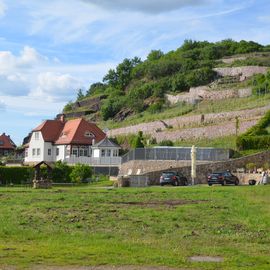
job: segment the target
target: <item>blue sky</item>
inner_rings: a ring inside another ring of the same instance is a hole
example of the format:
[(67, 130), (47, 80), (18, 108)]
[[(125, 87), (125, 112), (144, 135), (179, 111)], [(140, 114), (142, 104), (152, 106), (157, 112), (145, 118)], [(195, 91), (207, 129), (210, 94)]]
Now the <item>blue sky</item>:
[(222, 0), (71, 0), (55, 0), (51, 1), (37, 0), (0, 0), (0, 133), (5, 132), (11, 136), (17, 144), (21, 144), (23, 137), (44, 119), (51, 119), (62, 110), (64, 104), (76, 97), (76, 90), (80, 88), (87, 89), (91, 83), (100, 81), (108, 69), (114, 67), (125, 58), (137, 56), (144, 59), (152, 49), (160, 49), (165, 52), (175, 49), (181, 45), (185, 39), (216, 41), (228, 38), (236, 40), (253, 40), (262, 44), (270, 44), (270, 0), (248, 0), (244, 1)]

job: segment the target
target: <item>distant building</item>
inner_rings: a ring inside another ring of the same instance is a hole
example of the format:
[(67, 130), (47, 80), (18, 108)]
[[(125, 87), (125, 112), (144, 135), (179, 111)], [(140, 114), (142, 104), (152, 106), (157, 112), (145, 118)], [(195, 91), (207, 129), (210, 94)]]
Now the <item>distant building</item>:
[[(43, 161), (48, 162), (63, 161), (72, 164), (80, 163), (92, 165), (119, 165), (121, 161), (119, 154), (120, 147), (109, 140), (104, 132), (93, 123), (91, 123), (81, 118), (65, 121), (64, 116), (56, 120), (47, 120), (33, 130), (29, 141), (25, 147), (25, 163), (37, 163)], [(97, 155), (97, 149), (101, 154)]]
[(14, 154), (16, 149), (16, 145), (15, 144), (10, 137), (10, 136), (3, 133), (0, 137), (0, 156), (7, 156), (11, 154)]

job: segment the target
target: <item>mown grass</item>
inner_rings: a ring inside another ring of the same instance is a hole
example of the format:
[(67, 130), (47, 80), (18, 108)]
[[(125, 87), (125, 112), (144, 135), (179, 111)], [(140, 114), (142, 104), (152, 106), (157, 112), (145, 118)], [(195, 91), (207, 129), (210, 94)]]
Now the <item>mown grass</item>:
[[(177, 268), (198, 269), (269, 269), (270, 263), (270, 195), (270, 186), (208, 187), (194, 187), (164, 188), (156, 187), (137, 189), (111, 189), (87, 187), (54, 188), (50, 190), (33, 190), (29, 188), (0, 188), (0, 200), (1, 204), (0, 219), (0, 267), (12, 266), (27, 269), (37, 265), (150, 265), (154, 266), (163, 265)], [(220, 256), (224, 258), (224, 262), (218, 263), (191, 263), (188, 258), (195, 255), (205, 255)], [(168, 204), (168, 201), (174, 201), (175, 205)]]

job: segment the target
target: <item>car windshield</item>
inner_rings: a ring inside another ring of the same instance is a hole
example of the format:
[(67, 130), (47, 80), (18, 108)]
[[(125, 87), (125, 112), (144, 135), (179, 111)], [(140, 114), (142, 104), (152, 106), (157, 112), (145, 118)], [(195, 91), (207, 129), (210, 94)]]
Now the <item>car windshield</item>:
[(222, 175), (222, 173), (212, 173), (211, 176), (218, 176)]
[(165, 172), (164, 171), (163, 176), (174, 176), (176, 174), (173, 172)]

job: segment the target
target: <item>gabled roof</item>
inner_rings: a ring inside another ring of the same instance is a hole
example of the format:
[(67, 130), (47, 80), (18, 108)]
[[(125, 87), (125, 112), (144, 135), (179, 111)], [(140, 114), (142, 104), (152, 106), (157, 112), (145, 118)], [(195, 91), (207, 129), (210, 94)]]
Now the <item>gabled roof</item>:
[(60, 120), (47, 120), (43, 122), (43, 123), (33, 130), (33, 132), (40, 131), (42, 134), (44, 141), (51, 142), (60, 145), (73, 144), (92, 145), (93, 138), (96, 141), (100, 141), (105, 138), (106, 134), (93, 123), (88, 122), (82, 118), (78, 118), (71, 120), (66, 121)]
[(11, 136), (6, 135), (4, 132), (0, 137), (0, 149), (11, 149), (15, 150), (16, 146), (15, 144), (10, 137)]
[[(84, 118), (80, 118), (78, 119), (70, 120), (66, 122), (64, 127), (60, 135), (58, 140), (54, 143), (57, 144), (79, 144), (92, 145), (93, 138), (96, 142), (101, 140), (106, 136), (101, 129), (98, 128), (94, 123), (90, 123), (83, 119)], [(87, 133), (94, 136), (86, 136), (86, 132)]]
[(106, 136), (104, 139), (97, 143), (93, 145), (93, 147), (102, 148), (100, 147), (107, 148), (118, 148), (120, 149), (121, 147), (107, 138)]
[(44, 141), (49, 142), (53, 142), (58, 139), (59, 136), (64, 126), (64, 122), (63, 122), (59, 120), (45, 120), (43, 123), (33, 130), (33, 132), (40, 131), (42, 134)]

